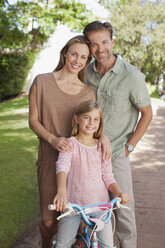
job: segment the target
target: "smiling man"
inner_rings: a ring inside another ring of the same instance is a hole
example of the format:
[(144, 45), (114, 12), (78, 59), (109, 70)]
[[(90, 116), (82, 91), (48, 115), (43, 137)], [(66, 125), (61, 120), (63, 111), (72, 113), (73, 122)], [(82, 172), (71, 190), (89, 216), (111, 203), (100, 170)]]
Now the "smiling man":
[[(85, 76), (85, 83), (96, 91), (97, 100), (102, 108), (104, 120), (104, 132), (110, 139), (112, 146), (112, 165), (114, 174), (121, 191), (129, 193), (130, 199), (128, 205), (131, 209), (130, 211), (122, 210), (118, 211), (116, 218), (117, 220), (116, 231), (120, 244), (120, 248), (137, 248), (137, 238), (133, 191), (131, 171), (129, 159), (129, 155), (134, 149), (136, 145), (147, 129), (152, 118), (152, 111), (150, 99), (146, 86), (145, 77), (142, 73), (133, 66), (124, 61), (120, 56), (113, 53), (114, 40), (113, 39), (113, 30), (112, 25), (108, 22), (95, 21), (87, 25), (84, 30), (84, 34), (89, 43), (92, 54), (95, 59), (88, 67)], [(142, 113), (140, 118), (138, 121), (139, 113)]]

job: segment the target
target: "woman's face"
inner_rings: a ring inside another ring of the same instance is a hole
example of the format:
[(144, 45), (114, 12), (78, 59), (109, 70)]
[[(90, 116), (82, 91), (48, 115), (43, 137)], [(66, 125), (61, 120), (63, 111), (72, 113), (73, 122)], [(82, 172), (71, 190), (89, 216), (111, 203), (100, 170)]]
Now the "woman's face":
[(67, 68), (69, 72), (78, 74), (85, 66), (88, 59), (89, 53), (89, 49), (87, 45), (85, 44), (79, 43), (77, 42), (73, 44), (68, 48), (67, 54), (66, 52), (65, 56), (66, 60), (65, 61), (65, 65)]

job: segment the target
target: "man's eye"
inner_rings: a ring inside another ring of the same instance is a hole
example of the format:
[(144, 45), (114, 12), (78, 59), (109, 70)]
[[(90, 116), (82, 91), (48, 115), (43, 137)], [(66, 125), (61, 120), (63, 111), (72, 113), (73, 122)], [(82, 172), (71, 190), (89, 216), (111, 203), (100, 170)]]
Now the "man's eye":
[(90, 47), (91, 46), (93, 47), (97, 45), (94, 43), (90, 43)]

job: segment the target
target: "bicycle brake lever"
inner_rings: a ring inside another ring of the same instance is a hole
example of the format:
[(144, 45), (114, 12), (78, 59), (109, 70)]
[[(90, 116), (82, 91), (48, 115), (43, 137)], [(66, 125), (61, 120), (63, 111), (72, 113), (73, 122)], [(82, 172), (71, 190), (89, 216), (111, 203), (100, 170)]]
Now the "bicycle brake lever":
[(75, 212), (71, 205), (68, 203), (66, 207), (66, 211), (65, 209), (66, 212), (65, 212), (59, 216), (57, 217), (57, 221), (58, 220), (66, 216), (75, 214)]
[(129, 207), (122, 204), (118, 201), (116, 203), (117, 208), (120, 208), (118, 209), (123, 208), (130, 210), (130, 208)]

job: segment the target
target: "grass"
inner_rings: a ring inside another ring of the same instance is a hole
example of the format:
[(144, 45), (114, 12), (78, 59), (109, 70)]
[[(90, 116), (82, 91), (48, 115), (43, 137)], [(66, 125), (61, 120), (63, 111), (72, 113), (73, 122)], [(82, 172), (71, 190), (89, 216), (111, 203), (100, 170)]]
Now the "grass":
[(17, 98), (6, 102), (0, 103), (0, 248), (6, 248), (11, 246), (11, 245), (27, 227), (30, 222), (37, 216), (39, 207), (36, 170), (35, 162), (37, 155), (37, 148), (38, 142), (36, 136), (28, 127), (28, 99), (27, 96), (22, 98)]

